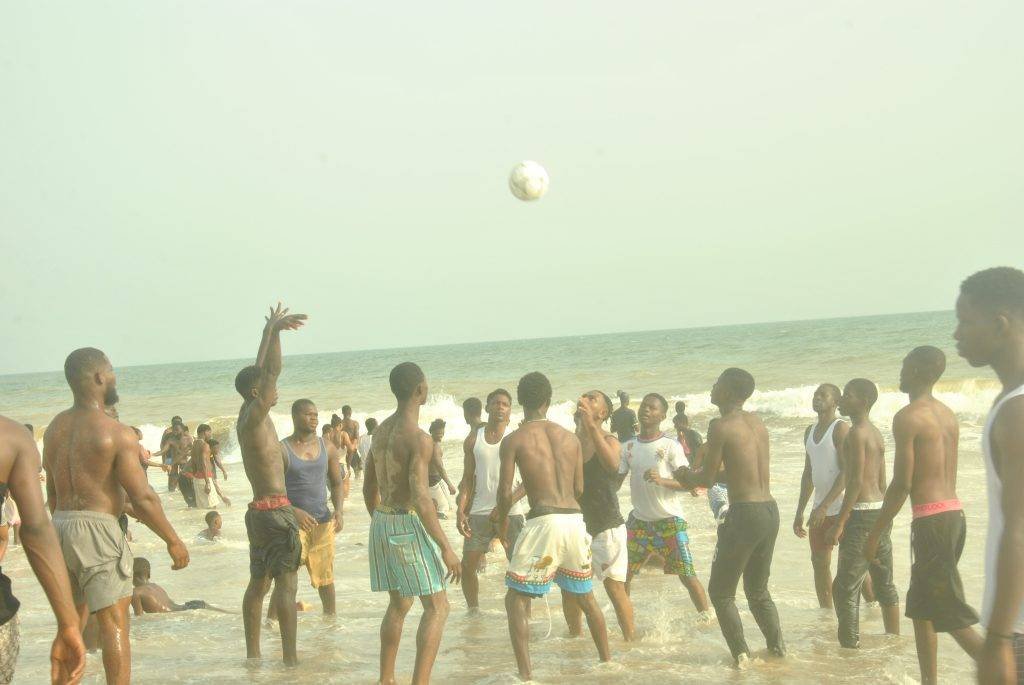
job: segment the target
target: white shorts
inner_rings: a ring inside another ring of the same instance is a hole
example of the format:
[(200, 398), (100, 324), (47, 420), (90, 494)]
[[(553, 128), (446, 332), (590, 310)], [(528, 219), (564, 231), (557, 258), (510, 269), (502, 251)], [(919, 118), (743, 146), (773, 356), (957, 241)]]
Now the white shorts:
[(624, 523), (615, 528), (605, 530), (593, 537), (592, 542), (592, 557), (593, 575), (595, 580), (602, 581), (607, 578), (616, 581), (625, 582), (627, 578), (628, 559), (627, 546), (627, 531)]

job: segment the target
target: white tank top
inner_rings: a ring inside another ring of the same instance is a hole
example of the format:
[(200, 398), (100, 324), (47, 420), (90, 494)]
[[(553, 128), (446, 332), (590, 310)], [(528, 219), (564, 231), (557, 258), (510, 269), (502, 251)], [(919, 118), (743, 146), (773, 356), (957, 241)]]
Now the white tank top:
[[(814, 507), (818, 506), (831, 490), (840, 472), (838, 451), (835, 446), (833, 436), (835, 428), (841, 421), (837, 418), (829, 427), (819, 442), (814, 441), (814, 426), (808, 433), (805, 443), (805, 447), (810, 459), (811, 471), (814, 490)], [(843, 501), (842, 497), (838, 497), (830, 506), (826, 513), (827, 516), (835, 516), (840, 513)]]
[[(473, 452), (475, 461), (475, 476), (474, 497), (470, 512), (473, 515), (487, 515), (494, 509), (497, 503), (497, 495), (500, 473), (500, 441), (493, 445), (487, 442), (485, 436), (486, 426), (482, 426), (478, 430)], [(528, 509), (528, 500), (524, 497), (513, 505), (510, 510), (510, 515), (524, 515)], [(517, 487), (521, 482), (519, 471), (516, 467), (513, 488)]]
[[(1002, 483), (998, 476), (994, 465), (991, 441), (991, 431), (999, 411), (1006, 402), (1017, 397), (1024, 396), (1024, 384), (1008, 393), (995, 404), (989, 413), (983, 435), (983, 448), (987, 479), (987, 493), (989, 505), (989, 518), (986, 548), (986, 580), (983, 603), (982, 620), (983, 625), (988, 626), (995, 601), (995, 582), (998, 559), (999, 542), (1003, 534), (1005, 523), (1001, 505), (1002, 499)], [(1013, 630), (1016, 633), (1024, 633), (1024, 605), (1019, 611)]]

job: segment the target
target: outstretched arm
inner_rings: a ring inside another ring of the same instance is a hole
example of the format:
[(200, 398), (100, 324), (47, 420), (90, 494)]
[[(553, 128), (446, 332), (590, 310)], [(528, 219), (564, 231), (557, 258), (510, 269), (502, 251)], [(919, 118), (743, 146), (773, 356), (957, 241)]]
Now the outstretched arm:
[(120, 435), (115, 438), (119, 443), (115, 458), (114, 470), (117, 481), (125, 491), (132, 505), (136, 517), (154, 532), (166, 543), (168, 552), (173, 562), (172, 569), (181, 569), (188, 565), (189, 559), (188, 551), (167, 519), (160, 503), (160, 499), (150, 486), (138, 460), (139, 443), (133, 431), (125, 426)]
[(259, 407), (262, 411), (257, 413), (253, 418), (261, 418), (269, 414), (270, 406), (265, 399), (272, 395), (276, 389), (276, 383), (282, 368), (282, 359), (280, 337), (280, 332), (286, 330), (296, 330), (306, 323), (307, 316), (303, 314), (291, 314), (278, 303), (277, 307), (271, 309), (265, 325), (255, 365), (263, 371), (260, 386), (260, 398)]
[[(8, 478), (10, 492), (18, 506), (22, 522), (20, 534), (22, 545), (31, 567), (44, 591), (57, 621), (57, 636), (51, 652), (51, 674), (53, 682), (78, 682), (84, 672), (85, 662), (85, 649), (81, 639), (78, 615), (73, 602), (67, 570), (55, 531), (45, 511), (39, 486), (39, 455), (34, 442), (27, 433), (15, 437), (16, 456)], [(48, 486), (52, 479), (48, 478)]]

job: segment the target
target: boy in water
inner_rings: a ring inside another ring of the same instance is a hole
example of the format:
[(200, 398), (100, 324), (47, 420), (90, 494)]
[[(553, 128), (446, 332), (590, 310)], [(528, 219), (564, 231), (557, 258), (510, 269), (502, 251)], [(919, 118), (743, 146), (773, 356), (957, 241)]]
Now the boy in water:
[(207, 528), (200, 532), (198, 536), (203, 539), (212, 541), (217, 539), (221, 536), (222, 520), (221, 516), (216, 510), (211, 510), (206, 514), (205, 519), (207, 524)]
[(176, 611), (210, 608), (204, 601), (200, 600), (189, 601), (184, 604), (178, 604), (171, 600), (166, 591), (160, 586), (150, 581), (150, 564), (148, 560), (141, 557), (136, 557), (133, 564), (133, 591), (131, 605), (136, 616), (146, 613), (165, 613)]

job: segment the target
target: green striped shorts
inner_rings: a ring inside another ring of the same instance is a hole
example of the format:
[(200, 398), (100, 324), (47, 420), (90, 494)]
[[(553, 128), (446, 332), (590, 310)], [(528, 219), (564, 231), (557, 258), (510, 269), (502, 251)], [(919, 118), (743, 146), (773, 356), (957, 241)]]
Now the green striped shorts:
[(425, 530), (417, 515), (413, 513), (391, 513), (378, 509), (373, 514), (369, 534), (369, 558), (371, 591), (398, 591), (402, 597), (425, 596), (446, 590), (445, 571), (438, 546)]

